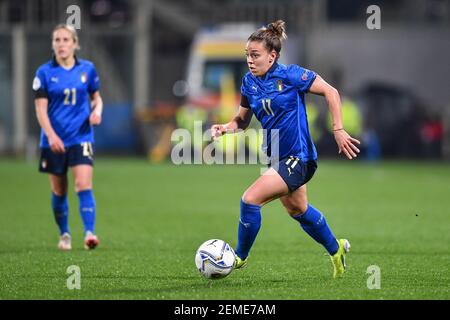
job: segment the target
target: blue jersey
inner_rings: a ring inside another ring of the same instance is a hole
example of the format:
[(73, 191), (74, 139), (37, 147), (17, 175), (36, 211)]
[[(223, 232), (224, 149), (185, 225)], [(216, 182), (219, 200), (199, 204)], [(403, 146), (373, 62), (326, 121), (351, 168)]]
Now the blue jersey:
[[(92, 62), (75, 58), (75, 65), (70, 69), (66, 69), (61, 66), (53, 59), (39, 67), (33, 82), (33, 88), (36, 98), (45, 97), (48, 99), (48, 114), (50, 122), (55, 132), (62, 140), (65, 146), (68, 147), (84, 142), (94, 142), (93, 129), (89, 122), (89, 117), (91, 112), (90, 99), (90, 95), (99, 90), (99, 78)], [(40, 148), (49, 148), (48, 139), (42, 129), (41, 131)]]
[[(263, 145), (263, 149), (269, 157), (277, 157), (281, 159), (291, 156), (299, 157), (302, 161), (317, 160), (317, 153), (309, 132), (308, 124), (305, 105), (305, 95), (316, 77), (316, 73), (296, 65), (291, 65), (287, 66), (279, 63), (275, 63), (264, 77), (256, 77), (249, 72), (244, 76), (241, 89), (241, 94), (245, 96), (251, 109), (261, 124), (263, 129), (267, 130), (267, 136)], [(278, 146), (272, 146), (272, 139), (276, 140), (275, 133), (277, 133), (278, 141)], [(273, 149), (278, 147), (278, 156)]]

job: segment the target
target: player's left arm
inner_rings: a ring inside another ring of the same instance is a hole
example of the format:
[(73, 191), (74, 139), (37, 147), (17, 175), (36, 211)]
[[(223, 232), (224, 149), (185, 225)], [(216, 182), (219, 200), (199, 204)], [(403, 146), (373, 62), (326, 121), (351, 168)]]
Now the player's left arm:
[(91, 105), (92, 110), (89, 121), (90, 119), (90, 124), (93, 125), (98, 125), (101, 123), (102, 119), (103, 105), (103, 101), (99, 91), (98, 90), (96, 91), (90, 95)]
[(360, 141), (350, 136), (345, 130), (343, 125), (341, 109), (341, 102), (339, 92), (318, 75), (317, 74), (309, 90), (311, 93), (323, 96), (325, 97), (328, 107), (332, 117), (333, 125), (333, 131), (335, 139), (339, 149), (339, 153), (343, 152), (349, 160), (355, 158), (360, 151), (355, 144), (360, 144)]

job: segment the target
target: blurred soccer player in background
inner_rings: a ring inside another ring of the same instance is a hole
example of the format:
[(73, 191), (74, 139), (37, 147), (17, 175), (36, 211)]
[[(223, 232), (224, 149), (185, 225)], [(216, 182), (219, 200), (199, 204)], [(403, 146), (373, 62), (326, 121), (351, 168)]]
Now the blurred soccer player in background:
[[(248, 39), (246, 47), (247, 62), (250, 71), (243, 78), (241, 90), (242, 99), (237, 115), (228, 123), (213, 125), (211, 129), (214, 137), (248, 127), (253, 114), (261, 122), (262, 127), (268, 132), (264, 148), (271, 161), (271, 166), (266, 173), (257, 179), (243, 194), (240, 204), (240, 217), (238, 231), (237, 255), (235, 268), (241, 268), (246, 265), (248, 256), (261, 225), (261, 207), (274, 199), (279, 199), (291, 217), (299, 222), (301, 226), (314, 240), (323, 245), (329, 254), (333, 265), (333, 277), (341, 277), (345, 270), (345, 254), (349, 251), (350, 243), (345, 239), (336, 239), (321, 212), (308, 203), (306, 184), (312, 177), (317, 167), (317, 151), (310, 136), (305, 106), (305, 94), (309, 92), (325, 97), (333, 122), (333, 133), (340, 153), (344, 153), (349, 160), (355, 158), (360, 151), (355, 145), (361, 143), (346, 132), (342, 122), (341, 105), (339, 92), (314, 72), (296, 65), (287, 66), (277, 62), (282, 46), (282, 40), (286, 39), (285, 23), (279, 20), (255, 31)], [(278, 134), (278, 146), (270, 145), (274, 134)], [(278, 148), (278, 158), (275, 154), (274, 148)]]
[(67, 198), (68, 180), (67, 176), (68, 168), (72, 168), (75, 188), (79, 201), (79, 209), (84, 227), (84, 248), (93, 249), (100, 243), (94, 232), (96, 213), (96, 204), (92, 189), (94, 144), (93, 125), (100, 125), (102, 118), (103, 103), (99, 90), (99, 78), (92, 62), (76, 58), (75, 51), (79, 49), (79, 42), (76, 30), (71, 25), (59, 25), (54, 28), (52, 35), (52, 47), (54, 55), (52, 59), (38, 68), (33, 83), (33, 89), (35, 93), (35, 105), (37, 118), (42, 130), (40, 141), (41, 154), (39, 166), (39, 171), (49, 174), (51, 190), (51, 203), (55, 219), (60, 231), (59, 249), (69, 251), (72, 247), (68, 221), (69, 210)]

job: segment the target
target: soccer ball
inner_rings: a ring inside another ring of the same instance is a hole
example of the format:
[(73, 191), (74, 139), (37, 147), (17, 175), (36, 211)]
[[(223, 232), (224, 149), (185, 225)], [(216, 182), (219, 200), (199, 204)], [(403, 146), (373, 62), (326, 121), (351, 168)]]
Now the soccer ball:
[(195, 259), (196, 267), (203, 276), (209, 279), (215, 279), (224, 278), (232, 272), (235, 262), (235, 254), (233, 248), (227, 243), (219, 239), (211, 239), (201, 244), (196, 253)]

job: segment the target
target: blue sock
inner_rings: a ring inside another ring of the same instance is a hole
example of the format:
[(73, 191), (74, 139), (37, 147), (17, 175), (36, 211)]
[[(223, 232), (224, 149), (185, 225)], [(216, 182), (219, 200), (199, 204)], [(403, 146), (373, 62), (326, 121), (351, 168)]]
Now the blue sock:
[(236, 249), (236, 254), (242, 259), (246, 259), (261, 226), (261, 214), (260, 209), (262, 208), (258, 205), (255, 205), (244, 203), (241, 198), (240, 207), (240, 218), (238, 230), (238, 241)]
[(89, 231), (94, 233), (94, 229), (96, 214), (96, 206), (94, 196), (92, 190), (84, 190), (79, 192), (78, 191), (79, 205), (79, 209), (81, 217), (83, 222), (84, 228), (85, 233)]
[(305, 213), (292, 216), (295, 220), (299, 221), (302, 228), (316, 241), (324, 246), (330, 255), (334, 255), (338, 250), (338, 244), (334, 236), (327, 223), (325, 218), (322, 213), (310, 205), (308, 207)]
[(51, 202), (55, 220), (60, 230), (60, 234), (67, 233), (65, 232), (69, 233), (68, 222), (68, 218), (69, 210), (67, 200), (67, 195), (59, 196), (58, 196), (52, 192)]

